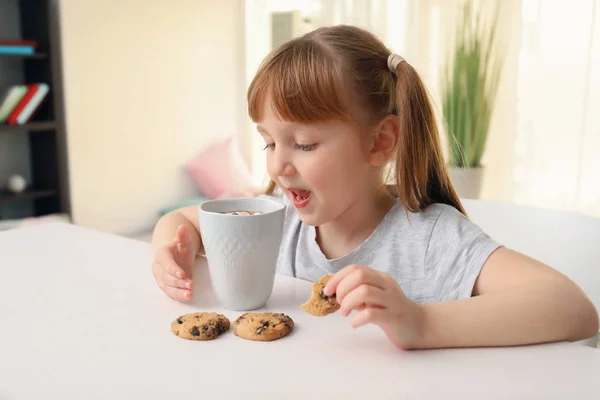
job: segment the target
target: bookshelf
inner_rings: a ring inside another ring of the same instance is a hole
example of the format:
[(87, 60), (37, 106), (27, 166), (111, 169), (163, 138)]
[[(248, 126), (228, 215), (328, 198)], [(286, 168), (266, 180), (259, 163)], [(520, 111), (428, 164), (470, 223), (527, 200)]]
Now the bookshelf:
[(51, 132), (56, 129), (56, 125), (55, 121), (33, 121), (22, 125), (0, 125), (0, 130), (5, 133), (18, 132), (31, 132), (42, 131)]
[(16, 194), (5, 191), (0, 191), (0, 202), (9, 203), (9, 202), (18, 201), (29, 199), (37, 199), (56, 196), (56, 190), (25, 190), (24, 192), (16, 193)]
[(38, 53), (36, 54), (29, 55), (15, 54), (1, 54), (2, 57), (9, 58), (18, 59), (16, 58), (27, 59), (43, 59), (47, 58), (47, 54), (43, 53)]
[[(51, 89), (29, 121), (21, 125), (0, 124), (0, 219), (16, 219), (56, 214), (70, 215), (69, 188), (68, 180), (66, 135), (64, 115), (63, 88), (58, 10), (58, 0), (0, 0), (0, 40), (30, 40), (38, 43), (35, 54), (0, 54), (0, 103), (2, 101), (7, 89), (13, 85), (36, 83), (47, 83)], [(13, 173), (25, 177), (28, 183), (26, 190), (20, 193), (12, 193), (7, 190), (6, 185), (8, 179)]]

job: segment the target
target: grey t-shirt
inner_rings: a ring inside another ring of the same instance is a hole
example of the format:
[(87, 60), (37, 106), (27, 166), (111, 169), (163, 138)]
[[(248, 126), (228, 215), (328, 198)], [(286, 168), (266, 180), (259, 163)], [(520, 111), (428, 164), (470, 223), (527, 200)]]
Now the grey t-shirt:
[(280, 252), (277, 263), (277, 273), (311, 281), (317, 280), (324, 274), (336, 272), (350, 264), (362, 264), (391, 275), (398, 283), (408, 298), (419, 303), (455, 300), (470, 297), (477, 277), (489, 255), (500, 246), (477, 226), (452, 206), (441, 204), (433, 204), (420, 213), (406, 213), (399, 201), (393, 206), (379, 225), (362, 244), (341, 258), (327, 260), (316, 241), (315, 227), (304, 224), (298, 216), (293, 206), (285, 196), (275, 198), (286, 203), (286, 215)]

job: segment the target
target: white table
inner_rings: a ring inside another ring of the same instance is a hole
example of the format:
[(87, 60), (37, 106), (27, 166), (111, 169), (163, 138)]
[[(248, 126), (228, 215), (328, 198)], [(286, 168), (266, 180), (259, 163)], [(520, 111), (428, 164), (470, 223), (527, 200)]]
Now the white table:
[(600, 350), (569, 343), (560, 343), (510, 348), (457, 349), (404, 352), (393, 347), (376, 326), (351, 329), (348, 320), (336, 314), (323, 318), (311, 317), (298, 307), (310, 294), (310, 283), (280, 276), (267, 309), (286, 313), (296, 321), (296, 328), (290, 336), (274, 342), (252, 342), (235, 337), (231, 330), (213, 342), (197, 342), (180, 339), (170, 332), (170, 322), (180, 314), (202, 310), (217, 310), (234, 320), (240, 313), (222, 310), (211, 293), (206, 265), (198, 265), (196, 297), (190, 304), (179, 303), (163, 295), (156, 286), (150, 272), (151, 250), (148, 244), (64, 224), (50, 224), (0, 233), (0, 400), (47, 399), (162, 399), (172, 398), (315, 399), (399, 399), (533, 399), (597, 399), (600, 395)]

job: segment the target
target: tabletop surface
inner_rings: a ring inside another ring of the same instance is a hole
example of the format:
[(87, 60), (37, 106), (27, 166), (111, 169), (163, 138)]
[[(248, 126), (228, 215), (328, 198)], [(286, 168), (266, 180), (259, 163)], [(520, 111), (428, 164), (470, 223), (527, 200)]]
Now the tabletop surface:
[(310, 295), (311, 283), (278, 275), (273, 294), (265, 309), (291, 315), (296, 325), (292, 334), (274, 342), (254, 342), (235, 337), (231, 330), (215, 340), (204, 342), (182, 340), (170, 332), (170, 324), (178, 315), (199, 311), (218, 311), (233, 320), (242, 313), (223, 310), (212, 294), (207, 269), (202, 260), (197, 264), (195, 298), (191, 303), (179, 303), (162, 294), (156, 286), (150, 271), (151, 251), (149, 244), (65, 224), (58, 223), (0, 232), (0, 399), (164, 399), (170, 396), (259, 399), (275, 398), (296, 399), (378, 398), (453, 399), (529, 399), (600, 398), (600, 350), (569, 343), (561, 343), (505, 348), (486, 348), (403, 351), (392, 346), (376, 325), (352, 329), (348, 320), (337, 313), (323, 318), (312, 317), (298, 308)]

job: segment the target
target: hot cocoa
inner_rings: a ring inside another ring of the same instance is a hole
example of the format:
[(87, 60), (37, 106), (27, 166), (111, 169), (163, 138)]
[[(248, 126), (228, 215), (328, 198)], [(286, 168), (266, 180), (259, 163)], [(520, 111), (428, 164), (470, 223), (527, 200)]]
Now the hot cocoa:
[(245, 210), (238, 210), (240, 211), (222, 212), (222, 214), (233, 215), (247, 216), (254, 215), (262, 214), (262, 212), (249, 211)]

